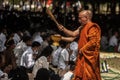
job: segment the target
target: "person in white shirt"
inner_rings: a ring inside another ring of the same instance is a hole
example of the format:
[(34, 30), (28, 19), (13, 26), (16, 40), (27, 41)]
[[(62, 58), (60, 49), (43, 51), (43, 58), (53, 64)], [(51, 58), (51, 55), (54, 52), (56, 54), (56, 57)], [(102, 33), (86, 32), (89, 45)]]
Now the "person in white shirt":
[(65, 42), (64, 41), (64, 45), (61, 47), (63, 48), (59, 56), (58, 67), (60, 69), (65, 70), (67, 66), (69, 61), (69, 57), (68, 46), (69, 44)]
[(67, 70), (68, 72), (68, 65), (70, 57), (69, 58), (70, 54), (70, 48), (69, 50), (70, 44), (66, 42), (65, 43), (64, 41), (63, 46), (60, 46), (63, 48), (61, 52), (60, 53), (58, 60), (58, 73), (60, 77), (64, 75), (64, 72), (65, 74)]
[(109, 42), (109, 51), (115, 51), (115, 48), (119, 47), (118, 46), (118, 31), (116, 31), (112, 34), (114, 35), (110, 37)]
[(38, 51), (40, 48), (40, 43), (36, 41), (32, 43), (32, 46), (27, 49), (23, 54), (21, 58), (20, 66), (23, 66), (27, 68), (29, 72), (30, 69), (30, 73), (35, 63), (36, 56), (38, 52)]
[(18, 42), (19, 43), (21, 40), (21, 36), (17, 33), (19, 33), (19, 31), (16, 33), (14, 33), (14, 37), (13, 38), (15, 42), (16, 46)]
[(20, 67), (20, 60), (22, 55), (24, 51), (32, 45), (32, 41), (30, 36), (23, 36), (21, 41), (17, 44), (14, 50), (14, 53), (17, 58), (17, 63), (16, 61), (18, 67), (19, 65)]
[(52, 63), (53, 67), (57, 68), (59, 63), (58, 62), (59, 56), (62, 50), (62, 47), (60, 45), (54, 52), (53, 50), (52, 57)]
[(31, 40), (39, 42), (40, 44), (44, 41), (43, 40), (41, 36), (40, 32), (35, 32), (32, 37), (34, 38)]

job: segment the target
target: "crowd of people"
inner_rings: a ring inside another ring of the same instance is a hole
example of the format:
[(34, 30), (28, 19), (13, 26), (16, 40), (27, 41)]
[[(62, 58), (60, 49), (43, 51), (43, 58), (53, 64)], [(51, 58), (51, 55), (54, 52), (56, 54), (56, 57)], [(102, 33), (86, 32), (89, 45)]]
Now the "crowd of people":
[[(74, 7), (73, 11), (66, 16), (67, 22), (66, 20), (67, 26), (66, 24), (67, 27), (60, 25), (56, 27), (55, 23), (48, 17), (44, 10), (41, 13), (33, 15), (32, 13), (28, 16), (29, 13), (25, 13), (23, 11), (20, 16), (18, 12), (11, 12), (7, 11), (0, 14), (0, 46), (0, 78), (15, 80), (25, 80), (29, 80), (29, 73), (32, 74), (34, 80), (44, 79), (45, 80), (70, 80), (74, 78), (74, 80), (82, 80), (93, 79), (101, 80), (100, 76), (99, 67), (99, 48), (103, 51), (118, 52), (120, 51), (119, 34), (119, 29), (113, 28), (109, 29), (108, 33), (103, 31), (102, 32), (103, 27), (100, 27), (103, 26), (102, 23), (99, 28), (97, 24), (91, 22), (92, 17), (92, 13), (91, 12), (86, 10), (80, 13), (77, 12), (75, 8)], [(59, 46), (55, 46), (52, 44), (53, 42), (51, 39), (51, 35), (55, 35), (53, 34), (61, 34), (62, 38)], [(58, 8), (53, 12), (58, 20), (61, 24), (64, 24), (63, 20), (64, 18), (63, 14), (60, 11), (59, 13)], [(85, 24), (89, 23), (89, 28), (79, 27), (81, 21), (83, 21), (82, 25), (80, 26), (85, 26)], [(67, 34), (70, 38), (62, 37)], [(76, 36), (80, 36), (79, 43), (78, 42), (78, 38), (76, 38)], [(76, 28), (76, 31), (72, 32), (67, 29), (75, 30)], [(87, 33), (90, 34), (86, 36), (87, 30), (91, 30)], [(80, 65), (84, 62), (84, 66)], [(34, 17), (32, 16), (36, 16), (39, 15), (38, 17)], [(84, 48), (82, 46), (86, 45)], [(100, 40), (100, 36), (101, 36), (101, 40)], [(100, 44), (99, 46), (99, 40)], [(89, 44), (86, 43), (88, 42)], [(75, 74), (74, 72), (75, 69)], [(93, 75), (95, 76), (90, 76)]]
[[(60, 41), (60, 45), (59, 46), (55, 46), (51, 43), (53, 43), (53, 40), (51, 40), (51, 35), (57, 34), (56, 33), (55, 31), (51, 31), (43, 32), (45, 31), (39, 32), (41, 31), (34, 31), (36, 32), (32, 35), (27, 31), (28, 32), (17, 31), (16, 33), (14, 32), (7, 32), (9, 31), (8, 28), (4, 27), (0, 29), (0, 39), (1, 43), (0, 48), (0, 77), (1, 79), (6, 78), (13, 80), (22, 80), (23, 76), (25, 78), (24, 80), (28, 80), (28, 73), (34, 74), (32, 75), (34, 80), (38, 80), (38, 78), (41, 79), (39, 78), (41, 77), (36, 77), (40, 74), (39, 69), (45, 68), (46, 69), (50, 72), (48, 73), (53, 73), (55, 74), (51, 75), (52, 79), (57, 80), (53, 78), (56, 77), (59, 79), (64, 77), (62, 76), (68, 71), (70, 71), (71, 73), (70, 74), (72, 75), (72, 72), (70, 70), (74, 70), (74, 61), (76, 60), (77, 48), (77, 42), (75, 41), (71, 43), (63, 42), (65, 41)], [(53, 69), (55, 68), (56, 70), (54, 71)], [(47, 76), (46, 72), (45, 75), (46, 76)], [(38, 72), (39, 74), (36, 73)], [(72, 54), (73, 53), (75, 54)]]

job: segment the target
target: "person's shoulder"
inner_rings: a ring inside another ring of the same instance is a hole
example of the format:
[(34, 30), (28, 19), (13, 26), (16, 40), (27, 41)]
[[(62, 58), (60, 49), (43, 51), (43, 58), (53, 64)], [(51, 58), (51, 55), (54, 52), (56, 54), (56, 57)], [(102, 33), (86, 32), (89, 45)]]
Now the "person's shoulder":
[(101, 30), (99, 25), (97, 23), (93, 22), (90, 22), (88, 23), (89, 27), (88, 29), (95, 28), (99, 29), (100, 30)]

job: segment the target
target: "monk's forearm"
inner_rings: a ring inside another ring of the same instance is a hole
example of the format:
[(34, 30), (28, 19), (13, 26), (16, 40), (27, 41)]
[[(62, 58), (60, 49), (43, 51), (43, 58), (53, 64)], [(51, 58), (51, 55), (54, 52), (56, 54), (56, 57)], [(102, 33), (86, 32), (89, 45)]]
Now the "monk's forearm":
[(69, 30), (68, 29), (64, 27), (62, 31), (67, 35), (70, 36), (74, 36), (73, 31)]
[(70, 42), (75, 41), (73, 40), (77, 37), (64, 37), (62, 36), (61, 40), (68, 42)]
[(57, 26), (60, 31), (64, 32), (67, 36), (71, 36), (74, 37), (79, 34), (76, 32), (78, 31), (72, 31), (68, 29), (61, 25), (60, 25), (58, 26)]

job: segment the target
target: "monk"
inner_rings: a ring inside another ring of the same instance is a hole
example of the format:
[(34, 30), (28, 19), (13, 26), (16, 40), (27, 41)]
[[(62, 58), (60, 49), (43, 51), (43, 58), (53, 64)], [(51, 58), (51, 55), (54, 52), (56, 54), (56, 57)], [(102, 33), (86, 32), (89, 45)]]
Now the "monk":
[(79, 16), (79, 21), (81, 24), (81, 26), (77, 29), (74, 31), (69, 30), (60, 24), (61, 25), (57, 26), (59, 30), (63, 31), (66, 34), (70, 36), (68, 37), (62, 36), (62, 38), (61, 39), (65, 41), (72, 41), (76, 39), (78, 37), (79, 37), (78, 44), (78, 53), (77, 57), (75, 70), (74, 73), (74, 79), (72, 80), (101, 80), (100, 72), (99, 57), (100, 42), (101, 36), (101, 30), (98, 24), (95, 23), (91, 21), (92, 17), (92, 12), (89, 10), (84, 10), (80, 12), (79, 13), (78, 18)]

